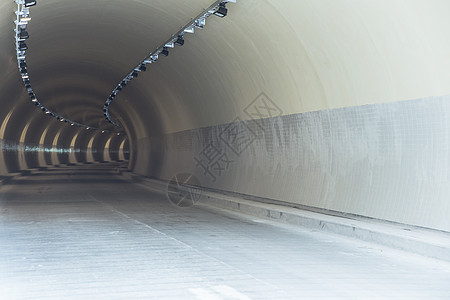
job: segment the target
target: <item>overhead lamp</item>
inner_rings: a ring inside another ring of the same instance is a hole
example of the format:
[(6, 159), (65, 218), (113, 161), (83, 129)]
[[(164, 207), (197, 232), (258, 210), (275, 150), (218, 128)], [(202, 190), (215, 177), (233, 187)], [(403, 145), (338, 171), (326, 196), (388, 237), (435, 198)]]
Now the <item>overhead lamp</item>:
[(206, 24), (206, 19), (204, 18), (199, 18), (201, 19), (197, 19), (194, 24), (195, 24), (196, 27), (200, 29), (204, 29), (203, 28)]
[(183, 36), (181, 35), (179, 35), (177, 39), (174, 43), (179, 46), (183, 46), (185, 41), (184, 40)]
[(20, 16), (28, 16), (30, 12), (28, 8), (22, 8), (22, 10), (20, 10), (16, 11), (16, 14)]
[(169, 42), (165, 44), (165, 47), (170, 48), (174, 48), (174, 42)]
[(28, 49), (28, 48), (25, 42), (21, 41), (20, 41), (18, 45), (19, 50), (24, 51)]
[[(198, 15), (196, 19), (193, 19), (178, 31), (176, 35), (172, 35), (169, 39), (159, 46), (154, 51), (150, 53), (148, 57), (141, 61), (139, 65), (133, 69), (125, 77), (114, 89), (113, 92), (117, 93), (123, 89), (128, 81), (130, 81), (136, 77), (138, 77), (138, 73), (142, 71), (146, 71), (147, 67), (146, 64), (154, 63), (159, 59), (159, 55), (168, 56), (169, 54), (169, 48), (173, 48), (176, 46), (183, 46), (185, 42), (184, 37), (184, 33), (194, 33), (195, 27), (202, 28), (206, 25), (206, 19), (213, 14), (217, 15), (219, 17), (225, 17), (228, 11), (225, 5), (229, 2), (236, 3), (236, 0), (219, 0), (204, 10), (202, 14)], [(107, 109), (104, 114), (108, 122), (116, 126), (121, 126), (113, 121)], [(108, 107), (111, 100), (107, 99), (104, 107)]]
[(214, 12), (214, 16), (215, 15), (222, 18), (226, 16), (227, 15), (227, 11), (228, 11), (226, 7), (226, 3), (222, 2), (221, 4), (220, 2), (218, 9)]
[(194, 25), (192, 25), (188, 27), (183, 30), (185, 33), (189, 33), (193, 34), (194, 32)]
[(19, 35), (18, 33), (20, 39), (27, 39), (29, 38), (29, 34), (28, 33), (25, 29), (21, 29), (19, 33)]
[(160, 53), (162, 55), (167, 57), (169, 55), (169, 51), (168, 51), (167, 47), (163, 47), (163, 48)]
[(29, 23), (27, 21), (23, 21), (21, 20), (17, 21), (17, 20), (13, 22), (17, 23), (16, 24), (22, 27), (27, 27), (25, 26)]
[(24, 2), (24, 6), (27, 7), (35, 6), (37, 2), (38, 1), (32, 0), (25, 0)]
[(25, 51), (17, 51), (17, 59), (20, 60), (24, 60), (26, 58), (25, 53)]

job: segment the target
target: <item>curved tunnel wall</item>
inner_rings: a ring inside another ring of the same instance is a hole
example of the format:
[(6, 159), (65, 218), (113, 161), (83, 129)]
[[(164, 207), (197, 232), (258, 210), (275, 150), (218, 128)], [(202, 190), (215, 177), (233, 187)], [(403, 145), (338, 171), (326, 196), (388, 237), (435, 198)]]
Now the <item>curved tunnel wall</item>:
[[(214, 23), (194, 39), (198, 39), (165, 62), (153, 68), (148, 82), (154, 85), (150, 96), (161, 105), (159, 115), (172, 114), (162, 120), (167, 134), (138, 138), (135, 172), (167, 179), (180, 172), (191, 172), (199, 178), (204, 186), (304, 205), (450, 231), (448, 195), (449, 129), (448, 124), (450, 83), (449, 62), (449, 22), (443, 14), (450, 6), (445, 2), (398, 2), (357, 3), (350, 1), (243, 1), (230, 8), (232, 12), (224, 24)], [(184, 115), (184, 125), (179, 125), (179, 115)], [(195, 76), (195, 80), (182, 80), (187, 76)]]
[[(206, 187), (269, 198), (299, 204), (450, 231), (448, 195), (450, 127), (448, 123), (450, 86), (450, 22), (446, 15), (450, 8), (448, 1), (356, 1), (238, 0), (238, 4), (228, 4), (229, 16), (223, 19), (210, 18), (205, 29), (186, 37), (186, 44), (155, 64), (128, 85), (111, 106), (111, 114), (123, 124), (124, 136), (112, 137), (109, 151), (111, 159), (130, 158), (129, 167), (138, 174), (168, 179), (179, 172), (193, 172)], [(112, 0), (101, 6), (95, 1), (74, 1), (48, 0), (32, 8), (28, 62), (37, 93), (49, 107), (71, 118), (110, 130), (103, 117), (101, 109), (106, 96), (122, 77), (151, 50), (200, 12), (212, 1), (130, 1)], [(14, 49), (11, 37), (14, 3), (2, 0), (0, 16), (1, 66), (1, 102), (4, 108), (0, 113), (3, 119), (11, 111), (20, 111), (37, 126), (30, 126), (24, 144), (37, 142), (36, 136), (46, 135), (41, 146), (51, 147), (59, 131), (58, 147), (80, 149), (73, 155), (44, 153), (45, 162), (33, 153), (30, 165), (54, 164), (56, 160), (69, 161), (104, 160), (108, 136), (93, 140), (89, 150), (88, 145), (94, 133), (81, 130), (61, 130), (62, 124), (43, 116), (28, 103), (15, 64)], [(8, 124), (2, 141), (18, 141), (27, 121), (13, 116), (16, 122)], [(3, 150), (4, 172), (20, 168), (19, 155)]]

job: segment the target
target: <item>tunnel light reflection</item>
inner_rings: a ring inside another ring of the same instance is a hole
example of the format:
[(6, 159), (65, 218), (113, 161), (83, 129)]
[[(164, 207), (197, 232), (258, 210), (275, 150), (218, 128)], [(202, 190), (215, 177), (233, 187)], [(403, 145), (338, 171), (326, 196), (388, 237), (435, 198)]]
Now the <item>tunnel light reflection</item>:
[(122, 79), (109, 96), (104, 105), (103, 111), (105, 117), (109, 122), (117, 127), (121, 127), (117, 121), (113, 120), (109, 111), (109, 106), (119, 92), (123, 90), (127, 83), (138, 76), (138, 72), (145, 71), (146, 69), (146, 64), (150, 64), (155, 62), (159, 59), (159, 55), (168, 56), (169, 52), (168, 48), (174, 48), (175, 45), (182, 46), (184, 45), (184, 34), (189, 33), (193, 34), (195, 32), (195, 28), (203, 29), (206, 24), (206, 19), (212, 15), (215, 15), (219, 17), (225, 17), (228, 11), (226, 7), (226, 3), (236, 3), (236, 0), (220, 0), (215, 2), (211, 5), (199, 15), (186, 25), (180, 30), (159, 46), (152, 52)]
[[(65, 148), (50, 146), (39, 145), (27, 144), (22, 144), (24, 143), (19, 144), (5, 140), (0, 140), (0, 152), (19, 152), (21, 151), (29, 153), (55, 153), (60, 154), (81, 153), (85, 153), (89, 152), (96, 153), (100, 151), (96, 149), (89, 149), (89, 150), (78, 148)], [(123, 153), (127, 154), (130, 152), (121, 148), (118, 150), (109, 149), (109, 152), (115, 154), (124, 152)], [(121, 143), (124, 144), (125, 140)]]
[(72, 153), (72, 152), (76, 153), (83, 152), (81, 149), (75, 148), (70, 148), (50, 147), (34, 145), (23, 145), (11, 142), (3, 141), (2, 140), (0, 149), (6, 152), (17, 152), (21, 151), (30, 153), (34, 152), (35, 153), (39, 152), (54, 153)]
[(27, 65), (26, 62), (26, 51), (28, 47), (25, 41), (29, 36), (27, 29), (28, 22), (31, 21), (29, 7), (36, 5), (36, 1), (30, 0), (15, 0), (17, 5), (15, 25), (15, 43), (17, 60), (18, 66), (24, 85), (26, 88), (32, 102), (35, 105), (46, 114), (57, 119), (64, 123), (69, 123), (73, 126), (83, 127), (87, 129), (102, 130), (111, 133), (117, 132), (90, 126), (67, 119), (60, 116), (47, 108), (39, 102), (32, 88)]

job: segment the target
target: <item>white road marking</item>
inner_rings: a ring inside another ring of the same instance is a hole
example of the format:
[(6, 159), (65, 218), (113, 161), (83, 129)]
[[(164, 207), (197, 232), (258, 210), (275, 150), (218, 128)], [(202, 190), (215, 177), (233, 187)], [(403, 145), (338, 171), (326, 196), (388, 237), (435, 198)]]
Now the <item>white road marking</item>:
[(190, 292), (195, 295), (197, 299), (202, 300), (223, 300), (223, 298), (218, 296), (203, 288), (190, 288), (189, 291)]
[(222, 295), (226, 296), (226, 299), (230, 299), (247, 300), (252, 300), (251, 298), (245, 295), (231, 287), (226, 285), (217, 285), (219, 286), (214, 286), (213, 289)]

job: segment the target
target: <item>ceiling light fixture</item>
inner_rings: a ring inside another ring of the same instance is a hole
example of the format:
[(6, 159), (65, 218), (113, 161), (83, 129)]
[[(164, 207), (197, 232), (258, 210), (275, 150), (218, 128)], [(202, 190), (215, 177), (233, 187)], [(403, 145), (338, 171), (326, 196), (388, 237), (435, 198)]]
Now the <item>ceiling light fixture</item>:
[(175, 43), (175, 44), (179, 46), (183, 46), (184, 44), (184, 39), (182, 35), (179, 35), (176, 40)]
[[(145, 64), (146, 63), (144, 63), (140, 65), (139, 70), (145, 72), (147, 68)], [(118, 91), (122, 90), (121, 89), (120, 84), (117, 88)], [(120, 90), (119, 88), (120, 86)]]
[(203, 29), (206, 24), (206, 18), (202, 17), (204, 18), (200, 18), (195, 21), (195, 27), (200, 28), (198, 29)]
[(18, 50), (22, 51), (26, 51), (28, 48), (25, 42), (24, 41), (20, 41), (18, 45)]
[(24, 2), (24, 6), (26, 7), (30, 7), (36, 5), (37, 2), (33, 0), (25, 0)]
[(29, 38), (29, 36), (28, 32), (24, 29), (20, 29), (19, 33), (18, 36), (19, 34), (19, 39), (24, 40)]
[(162, 55), (167, 57), (169, 54), (168, 48), (167, 47), (163, 47), (163, 48), (160, 53)]
[[(116, 87), (113, 91), (114, 95), (115, 95), (125, 87), (128, 81), (130, 81), (134, 78), (138, 77), (138, 72), (147, 70), (146, 64), (154, 63), (158, 60), (160, 55), (168, 57), (169, 53), (168, 48), (173, 48), (176, 46), (183, 46), (185, 42), (184, 36), (187, 32), (193, 34), (195, 31), (195, 27), (203, 29), (206, 24), (206, 19), (213, 14), (220, 17), (225, 17), (228, 12), (226, 5), (228, 3), (236, 3), (236, 0), (219, 0), (221, 1), (216, 1), (190, 22), (183, 27), (166, 41), (159, 46), (145, 58), (129, 73), (125, 77)], [(109, 112), (109, 106), (112, 100), (110, 96), (106, 101), (103, 108), (105, 118), (112, 124), (117, 127), (121, 127), (119, 123), (113, 120)]]
[[(32, 103), (49, 116), (54, 117), (61, 122), (68, 123), (72, 126), (76, 125), (80, 127), (84, 127), (88, 129), (101, 130), (111, 133), (116, 133), (117, 131), (106, 130), (78, 123), (62, 117), (42, 105), (38, 100), (32, 88), (31, 82), (29, 78), (28, 70), (28, 66), (26, 62), (26, 51), (28, 47), (24, 41), (30, 37), (26, 29), (29, 21), (31, 20), (29, 7), (36, 5), (36, 1), (28, 0), (15, 0), (18, 9), (15, 12), (16, 16), (14, 33), (15, 31), (15, 43), (17, 59), (18, 68), (25, 87)], [(116, 95), (113, 92), (113, 97)]]
[(222, 3), (220, 3), (219, 8), (214, 12), (214, 16), (215, 15), (222, 18), (226, 16), (228, 11), (226, 7), (226, 3), (224, 2)]

